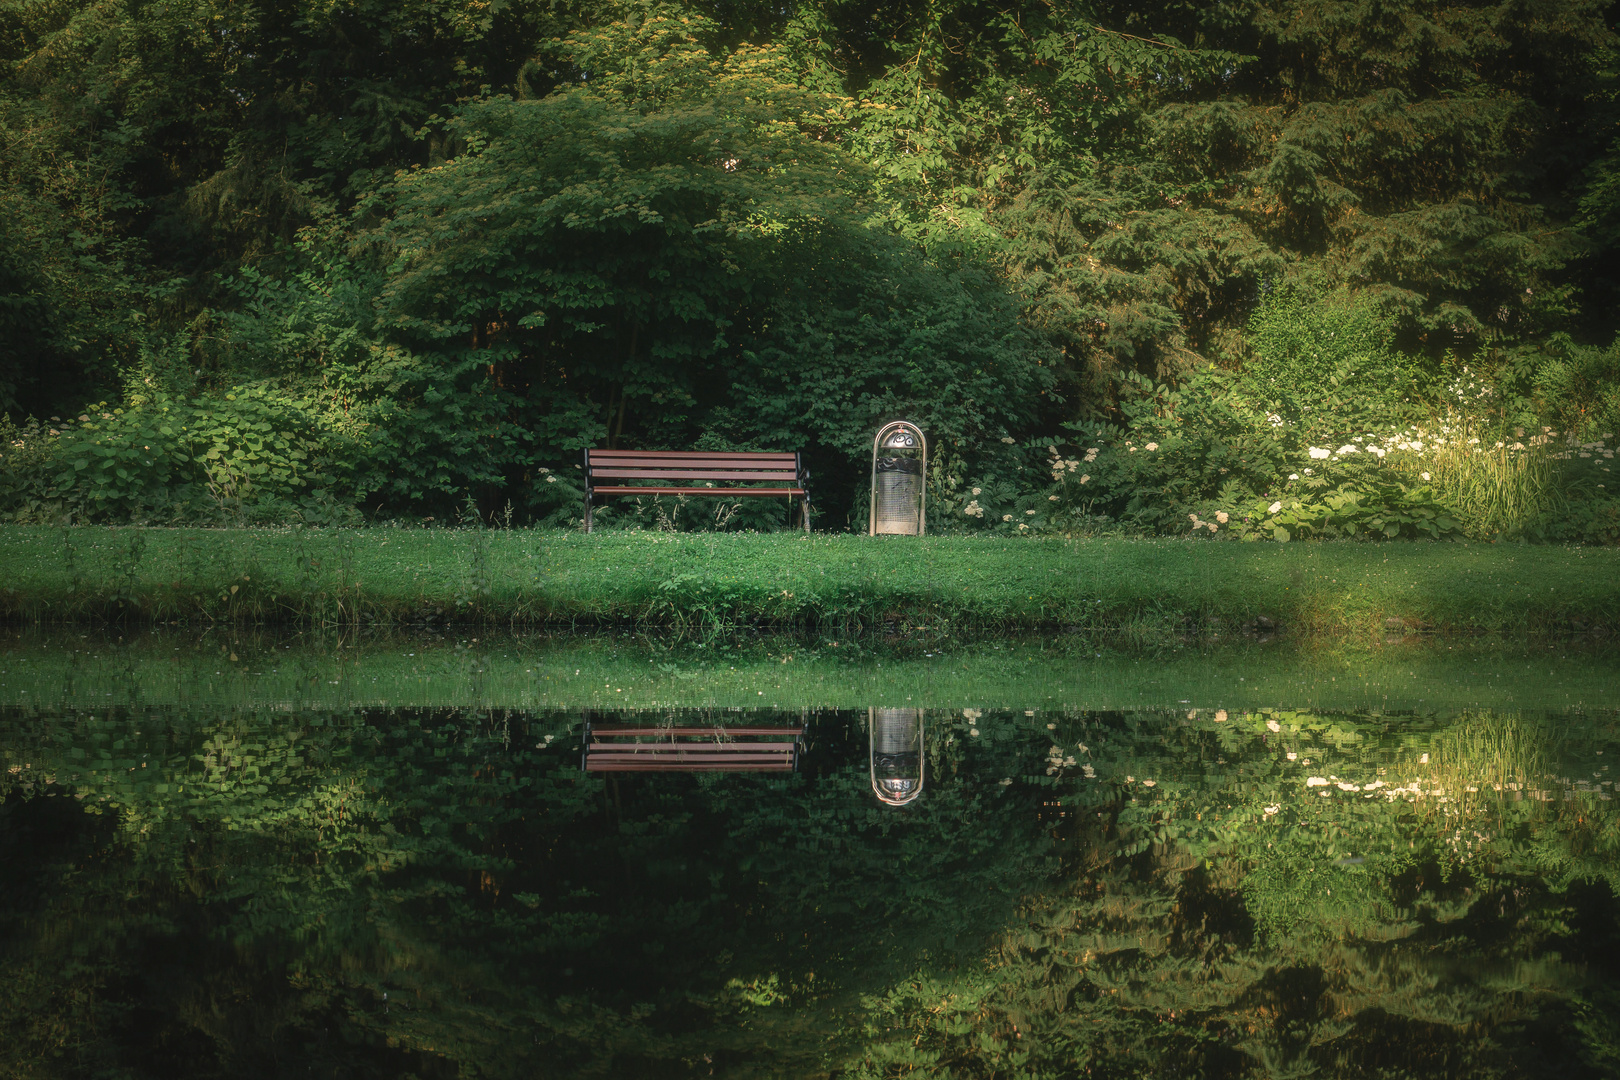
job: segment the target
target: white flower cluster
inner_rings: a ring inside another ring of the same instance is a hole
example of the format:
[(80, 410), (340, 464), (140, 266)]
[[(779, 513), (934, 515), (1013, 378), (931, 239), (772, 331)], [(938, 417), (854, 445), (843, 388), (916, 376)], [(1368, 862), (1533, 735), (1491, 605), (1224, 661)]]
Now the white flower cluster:
[[(1081, 463), (1079, 459), (1064, 459), (1055, 446), (1049, 446), (1048, 449), (1052, 456), (1048, 463), (1054, 482), (1062, 482), (1069, 473), (1077, 471)], [(1088, 456), (1087, 461), (1092, 460)]]
[(982, 519), (984, 515), (984, 508), (974, 499), (965, 506), (963, 511), (966, 516), (974, 517)]

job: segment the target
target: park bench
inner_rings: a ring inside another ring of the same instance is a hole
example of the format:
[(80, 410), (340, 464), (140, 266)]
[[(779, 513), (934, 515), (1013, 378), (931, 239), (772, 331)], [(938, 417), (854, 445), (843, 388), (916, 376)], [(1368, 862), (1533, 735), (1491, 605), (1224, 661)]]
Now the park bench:
[(805, 728), (793, 727), (594, 727), (587, 723), (582, 764), (587, 772), (632, 771), (794, 771)]
[(662, 495), (723, 497), (783, 497), (800, 499), (802, 527), (809, 532), (810, 507), (806, 487), (807, 474), (797, 453), (738, 452), (677, 452), (590, 449), (585, 451), (584, 531), (591, 532), (593, 497), (611, 495)]

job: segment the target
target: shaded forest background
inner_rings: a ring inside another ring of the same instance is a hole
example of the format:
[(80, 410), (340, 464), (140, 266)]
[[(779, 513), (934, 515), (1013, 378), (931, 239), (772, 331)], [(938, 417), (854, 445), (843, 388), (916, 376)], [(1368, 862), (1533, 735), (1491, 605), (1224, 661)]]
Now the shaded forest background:
[[(1620, 9), (1606, 2), (1049, 2), (563, 3), (538, 0), (3, 1), (0, 5), (0, 413), (8, 414), (0, 502), (12, 521), (347, 521), (456, 516), (564, 524), (578, 515), (578, 452), (585, 446), (803, 450), (826, 528), (860, 522), (865, 447), (879, 421), (905, 414), (934, 439), (933, 510), (945, 527), (1026, 530), (1115, 527), (1261, 537), (1499, 535), (1613, 541), (1620, 526), (1606, 476), (1620, 410)], [(771, 527), (778, 509), (745, 507), (732, 526)], [(642, 507), (620, 522), (668, 521), (669, 509)]]

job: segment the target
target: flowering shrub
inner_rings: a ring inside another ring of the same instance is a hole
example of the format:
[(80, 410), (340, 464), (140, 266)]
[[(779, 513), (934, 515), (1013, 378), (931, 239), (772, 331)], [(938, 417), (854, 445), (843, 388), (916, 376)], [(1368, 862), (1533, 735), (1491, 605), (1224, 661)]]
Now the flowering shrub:
[[(1620, 511), (1607, 488), (1614, 453), (1607, 436), (1581, 441), (1546, 426), (1527, 435), (1524, 426), (1501, 427), (1523, 409), (1508, 405), (1493, 378), (1465, 364), (1444, 380), (1404, 362), (1384, 346), (1389, 331), (1364, 304), (1339, 300), (1302, 306), (1297, 297), (1285, 296), (1263, 309), (1251, 329), (1257, 356), (1239, 372), (1206, 365), (1172, 387), (1132, 373), (1119, 378), (1117, 421), (1070, 425), (1068, 441), (1047, 445), (1049, 520), (1056, 526), (1106, 513), (1128, 528), (1147, 532), (1287, 541), (1298, 537), (1453, 538), (1465, 535), (1597, 540), (1620, 534)], [(1497, 427), (1475, 418), (1490, 411)]]

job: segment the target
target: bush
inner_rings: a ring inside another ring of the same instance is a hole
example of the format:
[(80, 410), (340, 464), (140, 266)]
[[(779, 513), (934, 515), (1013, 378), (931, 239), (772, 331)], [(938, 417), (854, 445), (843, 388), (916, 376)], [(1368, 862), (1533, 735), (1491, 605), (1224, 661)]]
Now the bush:
[(354, 449), (336, 439), (299, 403), (264, 387), (249, 386), (191, 402), (142, 398), (127, 407), (96, 406), (60, 429), (6, 424), (8, 451), (0, 471), (0, 510), (18, 521), (201, 522), (240, 524), (298, 520), (333, 523), (358, 519), (348, 502), (352, 492), (333, 493), (335, 462), (350, 456)]

